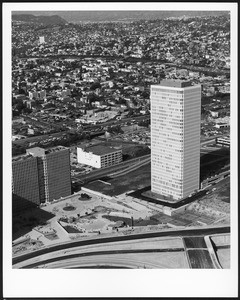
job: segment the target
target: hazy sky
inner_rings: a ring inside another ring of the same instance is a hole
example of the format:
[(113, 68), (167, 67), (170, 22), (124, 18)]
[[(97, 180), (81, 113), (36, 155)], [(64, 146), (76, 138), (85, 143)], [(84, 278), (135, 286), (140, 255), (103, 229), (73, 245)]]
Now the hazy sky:
[(99, 10), (97, 11), (13, 11), (13, 14), (20, 14), (47, 15), (58, 15), (63, 18), (69, 22), (88, 21), (105, 21), (110, 20), (133, 19), (153, 19), (169, 17), (182, 16), (186, 15), (187, 16), (192, 16), (215, 15), (221, 15), (227, 12), (221, 11), (165, 11), (146, 11), (142, 10), (138, 11), (122, 11), (118, 10), (112, 11), (103, 11)]

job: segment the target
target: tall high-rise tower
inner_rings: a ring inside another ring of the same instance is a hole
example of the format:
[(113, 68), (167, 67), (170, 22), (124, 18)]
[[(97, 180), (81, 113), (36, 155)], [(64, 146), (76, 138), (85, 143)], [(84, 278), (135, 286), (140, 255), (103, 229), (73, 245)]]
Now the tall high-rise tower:
[(200, 173), (200, 130), (201, 108), (201, 85), (191, 85), (192, 82), (176, 80), (162, 80), (159, 85), (151, 85), (151, 102), (151, 193), (159, 195), (159, 199), (167, 199), (171, 201), (177, 201), (182, 199), (199, 189)]

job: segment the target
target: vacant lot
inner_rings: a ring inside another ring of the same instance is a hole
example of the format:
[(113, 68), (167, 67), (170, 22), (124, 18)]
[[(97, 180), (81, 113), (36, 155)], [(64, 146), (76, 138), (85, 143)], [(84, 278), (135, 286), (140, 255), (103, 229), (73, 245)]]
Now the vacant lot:
[(199, 203), (211, 208), (214, 210), (229, 214), (230, 214), (230, 204), (229, 206), (230, 200), (230, 178), (228, 177), (215, 185), (214, 184), (213, 188), (208, 195), (206, 195), (201, 199)]
[(221, 265), (223, 269), (230, 269), (230, 248), (220, 248), (222, 249), (217, 249), (216, 254), (220, 263), (220, 265)]

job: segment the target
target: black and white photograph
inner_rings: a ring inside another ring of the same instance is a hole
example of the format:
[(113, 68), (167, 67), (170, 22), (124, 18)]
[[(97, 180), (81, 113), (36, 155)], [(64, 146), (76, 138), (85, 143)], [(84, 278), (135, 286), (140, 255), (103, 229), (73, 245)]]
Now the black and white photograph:
[(237, 248), (238, 195), (237, 152), (237, 104), (238, 100), (237, 79), (237, 3), (170, 3), (119, 2), (21, 3), (3, 3), (3, 189), (4, 268), (6, 296), (85, 296), (159, 296), (237, 296), (238, 265)]

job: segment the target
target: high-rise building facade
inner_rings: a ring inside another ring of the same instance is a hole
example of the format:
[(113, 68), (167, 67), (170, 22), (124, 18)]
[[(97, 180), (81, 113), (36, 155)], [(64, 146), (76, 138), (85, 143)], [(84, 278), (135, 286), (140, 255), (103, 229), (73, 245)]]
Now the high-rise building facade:
[(32, 207), (34, 203), (36, 206), (40, 204), (39, 183), (38, 178), (38, 171), (37, 158), (33, 157), (29, 155), (26, 155), (13, 159), (12, 164), (12, 181), (13, 203), (13, 211), (23, 210), (29, 207)]
[(188, 196), (199, 189), (200, 173), (200, 131), (201, 109), (201, 85), (191, 85), (192, 82), (176, 80), (162, 80), (159, 85), (152, 85), (150, 98), (151, 102), (151, 192), (158, 195), (171, 200), (177, 201)]
[[(12, 160), (12, 179), (13, 177), (12, 187), (13, 193), (17, 198), (14, 205), (18, 210), (23, 203), (34, 203), (38, 205), (41, 203), (50, 202), (55, 199), (56, 200), (71, 194), (70, 157), (69, 149), (65, 147), (61, 146), (46, 150), (38, 147), (27, 149), (26, 154)], [(20, 196), (23, 201), (18, 200)], [(16, 201), (20, 201), (19, 202), (16, 206)]]

